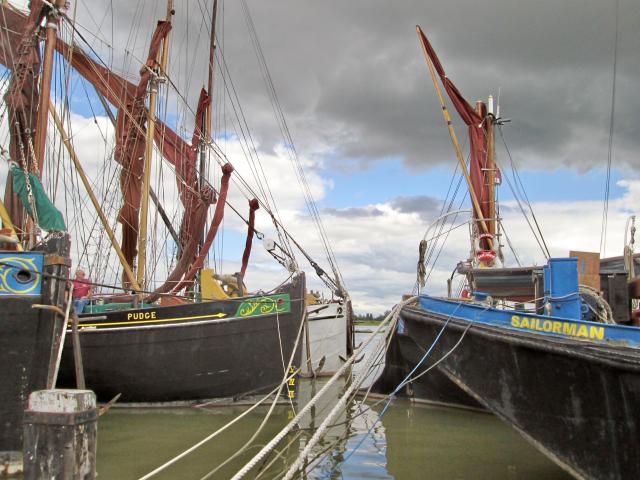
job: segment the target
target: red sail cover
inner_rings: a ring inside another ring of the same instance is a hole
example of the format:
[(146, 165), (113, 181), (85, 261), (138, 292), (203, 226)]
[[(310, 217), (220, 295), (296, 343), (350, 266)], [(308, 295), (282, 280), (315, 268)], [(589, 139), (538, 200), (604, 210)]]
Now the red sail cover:
[(252, 241), (255, 230), (254, 231), (255, 219), (255, 213), (258, 208), (259, 210), (259, 204), (258, 199), (254, 198), (249, 201), (249, 205), (250, 209), (249, 218), (245, 248), (243, 253), (240, 276), (242, 282), (244, 279), (252, 246)]
[[(484, 219), (490, 218), (489, 207), (490, 198), (486, 173), (487, 163), (487, 133), (486, 122), (464, 98), (456, 87), (447, 76), (436, 54), (424, 33), (420, 30), (420, 38), (445, 88), (459, 115), (468, 127), (470, 143), (470, 174), (472, 186), (476, 194)], [(477, 219), (475, 208), (472, 215)]]

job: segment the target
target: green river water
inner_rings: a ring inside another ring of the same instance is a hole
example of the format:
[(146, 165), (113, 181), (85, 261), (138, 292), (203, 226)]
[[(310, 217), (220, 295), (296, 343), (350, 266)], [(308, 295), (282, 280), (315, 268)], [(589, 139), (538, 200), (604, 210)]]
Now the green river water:
[[(382, 404), (356, 402), (338, 419), (326, 438), (315, 450), (317, 457), (298, 478), (329, 479), (566, 479), (570, 477), (530, 446), (516, 433), (489, 414), (417, 405), (403, 400), (395, 400), (381, 418)], [(98, 445), (98, 473), (100, 479), (137, 479), (197, 442), (228, 422), (247, 407), (217, 407), (205, 409), (139, 410), (113, 409), (100, 419)], [(154, 478), (163, 479), (200, 479), (205, 478), (228, 479), (242, 467), (251, 456), (286, 424), (292, 415), (291, 407), (285, 405), (277, 407), (252, 448), (217, 471), (213, 470), (236, 452), (254, 434), (268, 409), (262, 407), (198, 450)], [(302, 429), (290, 434), (279, 448), (280, 456), (260, 471), (254, 470), (247, 478), (278, 478), (294, 460), (311, 435), (311, 428), (318, 425), (333, 405), (344, 384), (336, 386), (328, 399), (321, 403), (302, 422)], [(310, 397), (321, 385), (303, 381), (300, 387), (300, 403)]]

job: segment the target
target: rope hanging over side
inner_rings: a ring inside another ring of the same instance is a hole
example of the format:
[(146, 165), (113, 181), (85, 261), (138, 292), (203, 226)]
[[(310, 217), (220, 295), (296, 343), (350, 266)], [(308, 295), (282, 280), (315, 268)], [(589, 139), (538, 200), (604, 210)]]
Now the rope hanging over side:
[(427, 241), (423, 239), (420, 241), (419, 248), (419, 256), (417, 268), (418, 276), (418, 281), (421, 287), (424, 288), (426, 283), (426, 272), (425, 257), (427, 249)]

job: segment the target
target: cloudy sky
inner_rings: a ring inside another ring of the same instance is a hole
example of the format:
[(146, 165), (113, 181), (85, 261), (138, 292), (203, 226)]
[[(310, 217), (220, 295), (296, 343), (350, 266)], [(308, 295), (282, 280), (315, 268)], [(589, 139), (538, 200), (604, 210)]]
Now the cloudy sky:
[[(502, 132), (553, 256), (565, 256), (570, 249), (599, 251), (606, 167), (609, 150), (614, 60), (616, 64), (611, 187), (606, 256), (621, 255), (625, 222), (640, 200), (640, 179), (637, 174), (640, 119), (640, 3), (629, 0), (541, 0), (534, 2), (452, 0), (447, 2), (358, 0), (313, 2), (298, 0), (246, 1), (284, 115), (346, 283), (358, 312), (381, 313), (413, 289), (418, 243), (442, 207), (457, 162), (414, 29), (418, 23), (430, 39), (449, 76), (470, 102), (492, 95), (499, 99), (502, 116), (511, 119)], [(218, 65), (216, 73), (216, 113), (217, 143), (248, 181), (253, 181), (239, 135), (233, 97), (237, 96), (284, 224), (321, 265), (326, 266), (321, 244), (309, 218), (253, 45), (242, 1), (220, 1)], [(78, 2), (75, 12), (80, 31), (106, 63), (135, 82), (144, 57), (155, 20), (165, 16), (164, 2), (98, 1)], [(210, 0), (176, 1), (169, 73), (183, 98), (171, 93), (163, 114), (189, 138), (199, 89), (206, 81)], [(543, 257), (506, 184), (500, 188), (505, 228), (524, 263), (544, 263)], [(469, 255), (468, 231), (464, 226), (451, 233), (430, 279), (429, 290), (440, 293), (455, 263)], [(76, 86), (70, 107), (84, 127), (86, 139), (75, 142), (91, 158), (91, 147), (109, 129), (91, 134), (92, 115), (104, 116), (92, 95)], [(229, 219), (229, 233), (216, 244), (218, 258), (224, 256), (228, 270), (236, 269), (242, 248), (241, 224)], [(284, 276), (256, 247), (256, 265), (249, 268), (248, 286), (268, 287)], [(511, 163), (502, 140), (498, 139), (498, 159), (505, 168)], [(269, 235), (269, 217), (259, 217), (259, 226)], [(236, 192), (231, 197), (244, 209), (246, 201)], [(456, 121), (457, 133), (465, 144), (465, 130)], [(469, 208), (460, 193), (454, 205)], [(515, 259), (507, 250), (507, 264), (515, 265)]]

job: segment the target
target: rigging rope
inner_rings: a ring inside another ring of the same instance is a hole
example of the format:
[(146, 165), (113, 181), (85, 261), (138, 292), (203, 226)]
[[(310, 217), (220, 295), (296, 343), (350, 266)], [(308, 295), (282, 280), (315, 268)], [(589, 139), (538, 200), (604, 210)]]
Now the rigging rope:
[[(265, 187), (260, 180), (261, 176), (257, 174), (258, 170), (264, 174), (260, 160), (257, 154), (257, 149), (249, 130), (245, 115), (239, 103), (235, 86), (229, 74), (228, 68), (222, 51), (219, 50), (219, 54), (218, 63), (223, 73), (224, 85), (231, 100), (232, 106), (236, 113), (236, 117), (242, 133), (238, 138), (244, 138), (244, 144), (248, 147), (245, 152), (245, 155), (248, 159), (250, 165), (254, 164), (258, 166), (252, 169), (262, 195), (258, 196), (240, 176), (240, 181), (245, 190), (242, 194), (248, 199), (254, 197), (261, 199), (261, 203), (267, 212), (271, 213), (273, 219), (276, 219), (274, 225), (280, 237), (281, 243), (290, 258), (294, 258), (290, 242), (296, 243), (290, 233), (285, 230), (280, 219), (277, 207), (270, 208), (270, 200), (273, 201), (273, 196), (267, 185)], [(90, 50), (100, 63), (108, 68), (100, 56), (78, 30), (66, 15), (65, 19), (71, 26), (75, 35), (88, 46)], [(221, 164), (227, 157), (217, 144), (213, 141), (207, 145), (214, 151), (214, 158)], [(180, 94), (178, 89), (169, 76), (165, 71), (165, 75), (171, 88), (178, 94), (178, 98), (185, 104), (187, 110), (191, 110), (186, 99)], [(127, 43), (128, 47), (135, 42), (134, 38), (137, 38), (139, 29), (131, 29)], [(341, 276), (335, 265), (335, 256), (330, 252), (329, 256), (334, 259), (330, 262), (336, 278), (341, 283)], [(279, 121), (279, 125), (283, 125), (283, 133), (286, 137), (291, 138), (290, 131), (289, 134), (283, 115), (275, 115), (279, 118), (281, 117), (284, 121)], [(142, 9), (138, 7), (134, 16), (134, 23), (139, 22), (142, 17)], [(132, 52), (132, 48), (128, 48), (125, 62), (134, 60), (135, 56)], [(328, 242), (326, 238), (326, 234), (322, 233), (321, 238), (328, 247)], [(142, 129), (141, 126), (134, 122), (134, 128)], [(246, 222), (248, 221), (234, 209), (234, 211)], [(315, 208), (315, 214), (317, 217), (317, 207), (313, 207), (312, 210)], [(276, 111), (281, 111), (281, 108), (274, 107)], [(261, 51), (258, 43), (256, 50)], [(238, 176), (236, 176), (233, 180), (235, 184)], [(122, 108), (122, 105), (116, 105), (117, 108)], [(303, 252), (306, 258), (309, 255)], [(267, 65), (262, 60), (261, 64)], [(282, 229), (285, 234), (280, 234)], [(273, 93), (275, 96), (275, 91), (272, 87)], [(252, 24), (249, 16), (248, 21)], [(314, 267), (318, 264), (312, 263)], [(259, 231), (255, 233), (259, 236)], [(287, 142), (292, 145), (293, 142)], [(246, 191), (250, 192), (249, 196)], [(253, 30), (255, 33), (255, 26)]]
[(619, 25), (619, 0), (616, 0), (615, 9), (615, 31), (612, 73), (611, 100), (609, 129), (608, 148), (607, 162), (603, 208), (601, 226), (600, 251), (601, 255), (605, 257), (606, 249), (606, 242), (608, 218), (609, 198), (610, 194), (611, 168), (613, 152), (614, 125), (615, 115), (616, 76), (617, 72), (617, 57), (618, 47)]
[[(369, 429), (360, 439), (359, 443), (344, 457), (343, 464), (359, 449), (386, 412), (395, 396), (403, 387), (421, 377), (427, 373), (444, 360), (458, 348), (473, 323), (469, 322), (456, 344), (439, 359), (425, 370), (415, 377), (413, 377), (414, 373), (421, 367), (430, 355), (440, 339), (457, 310), (461, 304), (458, 304), (454, 310), (447, 318), (428, 349), (420, 347), (424, 354), (414, 367), (396, 387), (391, 394), (387, 395), (386, 399), (387, 401), (381, 412)], [(293, 467), (289, 470), (290, 474), (295, 472)], [(488, 310), (491, 306), (487, 306), (484, 311)], [(293, 476), (284, 477), (290, 480)], [(302, 458), (303, 452), (298, 459)], [(303, 465), (298, 465), (298, 469), (302, 466)]]
[(208, 478), (220, 468), (233, 458), (241, 453), (257, 436), (261, 429), (265, 426), (268, 419), (271, 415), (277, 403), (280, 391), (288, 384), (288, 380), (296, 375), (300, 369), (296, 369), (292, 367), (296, 352), (305, 326), (305, 322), (301, 320), (300, 325), (296, 338), (288, 363), (284, 368), (284, 373), (283, 378), (278, 387), (270, 393), (259, 402), (235, 419), (226, 425), (188, 449), (148, 474), (138, 480), (147, 480), (166, 469), (168, 467), (206, 443), (244, 416), (251, 410), (275, 393), (275, 396), (268, 412), (260, 426), (250, 440), (237, 452), (231, 457), (202, 478)]
[(294, 167), (297, 179), (301, 187), (307, 209), (313, 221), (324, 248), (326, 257), (334, 275), (335, 282), (343, 289), (343, 279), (332, 248), (322, 221), (307, 178), (304, 171), (280, 102), (262, 48), (247, 2), (242, 0), (241, 4), (245, 15), (245, 19), (258, 61), (269, 95), (270, 100), (286, 149), (289, 153), (289, 157)]
[[(509, 159), (516, 187), (515, 189), (505, 171), (504, 176), (525, 219), (537, 243), (546, 259), (550, 258), (550, 253), (533, 209), (520, 178), (519, 174), (503, 133), (500, 124), (498, 129)], [(535, 230), (522, 204), (523, 200), (527, 205), (533, 221), (535, 225)], [(521, 201), (519, 191), (522, 192), (523, 199)], [(495, 161), (496, 165), (501, 168), (496, 159)]]

